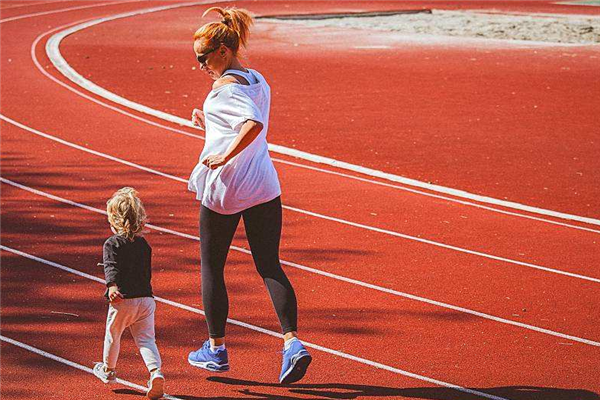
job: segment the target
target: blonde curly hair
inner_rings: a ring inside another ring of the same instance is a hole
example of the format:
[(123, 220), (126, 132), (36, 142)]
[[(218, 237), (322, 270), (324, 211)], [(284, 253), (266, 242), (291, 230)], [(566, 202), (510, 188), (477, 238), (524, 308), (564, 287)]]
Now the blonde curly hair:
[(145, 209), (141, 201), (138, 196), (138, 192), (134, 189), (130, 187), (124, 187), (113, 194), (111, 198), (107, 201), (107, 211), (109, 224), (113, 227), (117, 234), (125, 237), (130, 240), (133, 240), (135, 236), (141, 233), (145, 225), (147, 218)]

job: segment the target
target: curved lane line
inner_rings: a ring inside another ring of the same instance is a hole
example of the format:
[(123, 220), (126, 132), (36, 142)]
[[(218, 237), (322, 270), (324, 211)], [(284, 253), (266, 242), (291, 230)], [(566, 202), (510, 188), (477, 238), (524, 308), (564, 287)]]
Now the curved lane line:
[[(405, 191), (413, 193), (456, 203), (498, 213), (532, 220), (595, 233), (600, 233), (600, 230), (593, 229), (576, 225), (546, 219), (490, 207), (479, 204), (422, 191), (394, 184), (387, 183), (311, 166), (280, 159), (273, 157), (271, 159), (275, 162), (338, 176), (363, 182)], [(92, 97), (59, 80), (47, 72), (41, 65), (35, 54), (38, 44), (44, 37), (53, 32), (58, 31), (73, 25), (82, 23), (83, 21), (76, 22), (58, 27), (39, 35), (34, 41), (31, 48), (31, 57), (38, 70), (48, 78), (68, 90), (80, 96), (97, 104), (147, 124), (200, 140), (205, 140), (204, 136), (191, 133), (152, 121), (130, 113), (117, 107), (115, 107)]]
[(26, 7), (40, 5), (47, 5), (57, 3), (73, 1), (75, 0), (56, 0), (54, 1), (50, 1), (34, 2), (26, 4), (20, 4), (11, 6), (1, 7), (0, 6), (0, 11), (8, 9), (12, 9)]
[[(313, 170), (374, 184), (393, 188), (431, 197), (445, 200), (494, 212), (562, 226), (596, 233), (600, 233), (600, 231), (589, 228), (531, 216), (524, 214), (520, 214), (465, 201), (434, 194), (410, 188), (363, 178), (346, 174), (279, 159), (273, 158), (275, 162), (291, 165), (301, 168)], [(154, 122), (127, 112), (116, 107), (107, 104), (91, 97), (71, 87), (60, 81), (51, 75), (42, 68), (35, 54), (35, 50), (39, 41), (45, 36), (50, 33), (76, 24), (80, 24), (89, 20), (67, 24), (44, 33), (36, 38), (32, 46), (31, 51), (33, 61), (36, 66), (44, 75), (58, 84), (75, 93), (87, 99), (100, 105), (145, 123), (177, 133), (204, 140), (203, 136), (194, 134)], [(80, 8), (76, 7), (67, 9), (49, 11), (48, 14), (64, 12)], [(19, 17), (21, 19), (38, 16), (40, 14), (29, 14)], [(121, 2), (96, 4), (93, 7), (115, 4), (120, 4)], [(123, 3), (134, 2), (132, 1), (126, 1)], [(5, 20), (0, 20), (1, 24)], [(93, 6), (85, 6), (88, 8)]]
[[(13, 345), (60, 363), (64, 364), (82, 371), (93, 375), (93, 370), (90, 368), (75, 362), (42, 350), (11, 338), (1, 335), (0, 336), (0, 340)], [(145, 394), (148, 388), (119, 378), (116, 379), (118, 383), (140, 391)], [(172, 400), (183, 400), (183, 399), (170, 395), (164, 394), (163, 397)], [(0, 246), (3, 249), (8, 249), (1, 246)]]
[[(574, 336), (531, 325), (526, 324), (458, 306), (387, 288), (313, 268), (285, 260), (280, 260), (281, 264), (307, 272), (312, 273), (355, 285), (400, 297), (409, 299), (452, 310), (501, 323), (514, 326), (549, 335), (593, 346), (600, 347), (600, 342)], [(43, 197), (99, 214), (103, 215), (107, 215), (106, 211), (57, 196), (10, 180), (0, 176), (0, 182), (4, 183), (39, 196)], [(200, 241), (198, 236), (188, 234), (150, 224), (145, 224), (149, 228), (161, 232), (184, 238)], [(231, 249), (246, 254), (251, 255), (251, 250), (236, 246), (231, 246)]]
[[(554, 269), (538, 265), (489, 254), (443, 243), (408, 235), (393, 231), (353, 222), (289, 206), (283, 205), (284, 209), (327, 220), (358, 228), (402, 238), (459, 252), (508, 263), (580, 279), (596, 283), (600, 283), (600, 279), (587, 276)], [(76, 149), (119, 163), (154, 174), (173, 180), (187, 184), (187, 179), (178, 177), (147, 167), (81, 146), (37, 130), (20, 123), (0, 114), (0, 119), (31, 133)]]
[[(303, 340), (302, 343), (307, 347), (377, 368), (415, 379), (428, 382), (440, 386), (450, 388), (466, 393), (494, 400), (508, 400), (508, 399), (466, 388), (453, 384), (413, 373), (370, 360), (311, 343)], [(80, 271), (18, 250), (0, 244), (0, 249), (31, 260), (56, 268), (105, 285), (105, 280)], [(235, 319), (227, 318), (228, 323), (255, 331), (278, 338), (283, 338), (282, 334), (254, 325), (243, 322)], [(155, 300), (175, 307), (181, 309), (205, 316), (205, 311), (195, 308), (170, 300), (155, 295)]]
[(73, 7), (64, 9), (48, 11), (22, 15), (3, 19), (0, 20), (0, 24), (7, 22), (29, 18), (59, 13), (77, 10), (99, 7), (104, 6), (116, 5), (128, 3), (139, 2), (143, 2), (147, 0), (126, 0), (124, 1), (120, 1), (108, 3), (103, 3), (91, 5)]
[[(600, 220), (531, 206), (518, 203), (475, 194), (460, 190), (432, 184), (372, 169), (278, 145), (269, 144), (269, 149), (274, 152), (283, 154), (317, 163), (323, 164), (399, 183), (449, 195), (527, 212), (585, 223), (600, 226)], [(60, 42), (67, 36), (84, 29), (109, 21), (176, 8), (196, 5), (198, 3), (185, 3), (183, 4), (152, 8), (119, 14), (83, 23), (53, 35), (47, 42), (46, 51), (51, 61), (60, 72), (76, 84), (97, 95), (124, 106), (180, 125), (193, 127), (191, 121), (143, 105), (124, 98), (101, 87), (86, 79), (74, 70), (66, 61), (60, 52)]]
[[(88, 6), (77, 7), (61, 10), (57, 10), (49, 12), (32, 14), (0, 20), (0, 23), (26, 18), (56, 13), (69, 11), (79, 9), (97, 7), (108, 5), (120, 4), (125, 3), (140, 1), (142, 0), (130, 0), (132, 1), (127, 1), (108, 3), (99, 4)], [(430, 380), (427, 378), (429, 382), (435, 383), (437, 384), (441, 383), (445, 386), (454, 388), (461, 391), (482, 396), (483, 397), (500, 400), (507, 400), (502, 398), (484, 393), (476, 391), (470, 389), (466, 389), (453, 385), (443, 384), (445, 383), (440, 381)], [(29, 350), (36, 352), (31, 347), (6, 337), (0, 336), (1, 339), (10, 343)], [(317, 348), (317, 349), (325, 351), (321, 346), (306, 344), (310, 347)], [(420, 379), (418, 375), (407, 373), (407, 376), (415, 377), (416, 379)], [(347, 357), (356, 361), (360, 361), (362, 359), (352, 356)], [(197, 135), (193, 135), (183, 131), (175, 130), (181, 133), (187, 134), (191, 136), (198, 137)], [(134, 384), (130, 384), (142, 390), (146, 389), (144, 387), (138, 386)], [(583, 227), (573, 226), (562, 224), (561, 225), (569, 226), (575, 228), (581, 228)], [(159, 124), (155, 124), (158, 126), (169, 129), (170, 128)], [(141, 118), (139, 119), (149, 123), (152, 121), (146, 120)], [(503, 212), (502, 210), (489, 209), (493, 211)], [(131, 382), (124, 381), (120, 382), (124, 384), (128, 384)], [(372, 364), (378, 364), (377, 363), (369, 364), (380, 368), (382, 367)], [(166, 396), (167, 398), (176, 399), (176, 397)], [(554, 223), (554, 221), (542, 220), (542, 221)], [(528, 216), (517, 214), (513, 214), (519, 216), (528, 217)], [(194, 312), (198, 311), (202, 314), (200, 310), (191, 309), (195, 311)], [(329, 276), (334, 274), (322, 273)], [(9, 249), (2, 246), (0, 247), (7, 250)], [(172, 302), (169, 301), (164, 301), (168, 304)], [(123, 112), (127, 115), (134, 116), (130, 114)], [(275, 334), (275, 336), (279, 337), (281, 335)], [(296, 163), (287, 162), (293, 165)], [(336, 355), (344, 357), (343, 355), (337, 354)], [(470, 205), (480, 206), (476, 204), (472, 204)], [(108, 105), (101, 103), (99, 103), (106, 106)], [(367, 284), (365, 285), (371, 286), (375, 286)], [(336, 162), (335, 159), (331, 161)], [(331, 171), (321, 170), (327, 172)], [(353, 178), (357, 177), (347, 176)], [(297, 263), (296, 266), (300, 266)], [(303, 267), (309, 269), (311, 268), (305, 267)], [(344, 174), (338, 174), (341, 175), (346, 175)], [(399, 189), (400, 187), (395, 186)], [(455, 200), (453, 199), (447, 199), (450, 200)], [(118, 110), (121, 112), (123, 110)], [(378, 182), (370, 181), (376, 183)], [(421, 193), (420, 191), (416, 193)], [(421, 194), (426, 194), (425, 192)], [(339, 353), (334, 351), (332, 352)], [(349, 280), (351, 279), (345, 278)], [(76, 93), (80, 94), (79, 92)], [(279, 146), (274, 146), (277, 147)], [(383, 178), (386, 179), (388, 178)], [(481, 207), (484, 208), (486, 207)], [(512, 213), (507, 213), (510, 214)], [(535, 219), (537, 218), (532, 218)], [(187, 307), (190, 308), (192, 307)], [(67, 361), (69, 360), (64, 360)], [(369, 360), (364, 360), (367, 361)]]
[[(133, 114), (119, 108), (103, 102), (84, 93), (70, 86), (59, 80), (47, 72), (40, 63), (35, 54), (37, 46), (41, 39), (51, 33), (82, 22), (81, 20), (76, 22), (57, 27), (38, 36), (34, 41), (31, 47), (31, 58), (38, 70), (49, 79), (70, 91), (88, 100), (111, 110), (125, 115), (129, 117), (150, 125), (180, 134), (198, 139), (204, 140), (203, 136), (198, 135), (157, 123)], [(582, 228), (586, 230), (590, 228)], [(600, 231), (593, 231), (599, 233)]]
[(430, 197), (481, 209), (506, 215), (528, 219), (543, 223), (547, 223), (564, 227), (595, 233), (600, 233), (600, 230), (593, 229), (585, 227), (532, 216), (490, 207), (479, 204), (435, 194), (397, 185), (373, 180), (325, 169), (310, 166), (272, 157), (273, 161), (297, 167), (321, 172), (364, 182), (392, 188)]

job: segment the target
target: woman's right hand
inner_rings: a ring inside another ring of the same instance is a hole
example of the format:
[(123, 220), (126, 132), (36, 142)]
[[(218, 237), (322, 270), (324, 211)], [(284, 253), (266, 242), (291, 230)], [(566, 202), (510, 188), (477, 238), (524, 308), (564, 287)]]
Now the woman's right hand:
[(192, 113), (192, 115), (191, 120), (194, 125), (199, 127), (203, 130), (205, 130), (205, 120), (203, 111), (195, 108)]

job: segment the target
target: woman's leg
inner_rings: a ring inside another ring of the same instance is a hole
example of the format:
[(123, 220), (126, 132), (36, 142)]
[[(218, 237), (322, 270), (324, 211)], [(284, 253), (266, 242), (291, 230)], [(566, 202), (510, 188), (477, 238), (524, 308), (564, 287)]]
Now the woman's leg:
[(224, 280), (224, 268), (228, 252), (240, 218), (240, 214), (224, 215), (212, 211), (204, 206), (201, 206), (200, 221), (201, 263), (202, 289), (202, 298), (212, 345), (220, 345), (225, 335), (225, 327), (228, 314), (228, 298)]
[(282, 331), (286, 337), (294, 337), (297, 330), (297, 300), (291, 284), (281, 266), (279, 258), (279, 248), (282, 224), (282, 210), (280, 197), (269, 202), (255, 206), (242, 212), (246, 233), (256, 267), (267, 287), (281, 325)]

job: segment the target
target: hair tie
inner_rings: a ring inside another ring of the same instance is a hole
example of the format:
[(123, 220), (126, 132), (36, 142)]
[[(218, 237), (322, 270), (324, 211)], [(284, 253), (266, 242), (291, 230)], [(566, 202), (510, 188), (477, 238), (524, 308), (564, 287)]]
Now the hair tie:
[(221, 23), (226, 24), (224, 25), (229, 26), (229, 24), (231, 21), (231, 19), (223, 18), (221, 21)]

